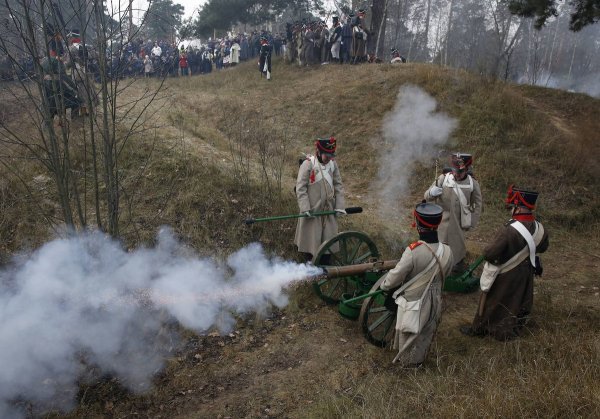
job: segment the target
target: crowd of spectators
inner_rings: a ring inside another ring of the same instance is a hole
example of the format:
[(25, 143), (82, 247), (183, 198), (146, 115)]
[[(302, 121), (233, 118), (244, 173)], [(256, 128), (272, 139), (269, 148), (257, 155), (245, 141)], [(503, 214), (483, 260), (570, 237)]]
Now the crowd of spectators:
[[(260, 41), (261, 36), (267, 36), (273, 48), (273, 53), (277, 56), (284, 54), (285, 44), (285, 36), (281, 34), (272, 34), (266, 31), (256, 31), (248, 34), (239, 34), (217, 39), (209, 39), (204, 45), (196, 46), (191, 44), (184, 46), (161, 40), (155, 41), (138, 39), (124, 45), (114, 42), (107, 51), (108, 67), (108, 76), (112, 78), (141, 77), (169, 77), (204, 74), (234, 66), (241, 62), (251, 59), (258, 59), (261, 46)], [(17, 58), (15, 62), (6, 57), (0, 57), (0, 80), (25, 79), (34, 75), (34, 64), (31, 56), (24, 55)], [(100, 80), (98, 57), (92, 46), (78, 46), (85, 50), (87, 71), (96, 81)], [(68, 54), (64, 53), (64, 61), (69, 62)]]
[(282, 55), (285, 47), (285, 37), (279, 34), (273, 35), (264, 31), (260, 32), (256, 31), (249, 34), (239, 34), (220, 39), (209, 39), (204, 45), (198, 46), (190, 45), (177, 47), (177, 45), (163, 41), (139, 41), (131, 43), (120, 49), (120, 55), (112, 53), (112, 63), (110, 73), (112, 77), (157, 77), (180, 76), (204, 74), (234, 66), (249, 59), (257, 59), (260, 49), (260, 37), (265, 35), (269, 37), (275, 55)]

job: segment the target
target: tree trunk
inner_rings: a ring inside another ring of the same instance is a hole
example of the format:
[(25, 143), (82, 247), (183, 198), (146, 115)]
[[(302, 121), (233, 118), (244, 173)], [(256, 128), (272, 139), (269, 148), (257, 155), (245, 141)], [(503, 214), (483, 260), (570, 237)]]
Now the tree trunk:
[(450, 0), (449, 7), (449, 13), (447, 29), (446, 36), (444, 44), (444, 50), (443, 65), (446, 66), (448, 65), (448, 53), (449, 39), (452, 27), (453, 12), (454, 6), (454, 0)]
[(374, 0), (372, 7), (372, 16), (370, 32), (369, 45), (368, 51), (374, 51), (377, 58), (382, 58), (380, 55), (384, 48), (386, 19), (387, 13), (388, 0)]
[(427, 0), (427, 11), (425, 21), (425, 28), (423, 40), (425, 45), (421, 45), (420, 47), (424, 59), (428, 59), (429, 54), (428, 53), (429, 30), (431, 17), (431, 0)]

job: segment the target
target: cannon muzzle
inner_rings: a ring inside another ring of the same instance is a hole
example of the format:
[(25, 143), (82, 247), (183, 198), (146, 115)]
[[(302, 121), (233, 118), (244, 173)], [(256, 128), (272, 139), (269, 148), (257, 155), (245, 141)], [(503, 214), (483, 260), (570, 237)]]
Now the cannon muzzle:
[(363, 274), (366, 272), (378, 272), (391, 270), (395, 267), (399, 260), (390, 260), (388, 261), (377, 261), (353, 265), (341, 266), (326, 266), (322, 267), (325, 272), (324, 276), (329, 279), (350, 276), (355, 276)]

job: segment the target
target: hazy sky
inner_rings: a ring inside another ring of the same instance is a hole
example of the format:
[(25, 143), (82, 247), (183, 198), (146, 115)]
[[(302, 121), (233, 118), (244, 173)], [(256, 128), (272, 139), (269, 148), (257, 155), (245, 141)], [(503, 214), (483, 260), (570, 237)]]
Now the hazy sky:
[[(173, 3), (180, 4), (184, 7), (184, 18), (187, 18), (193, 15), (198, 7), (206, 3), (209, 0), (173, 0)], [(135, 0), (139, 3), (137, 7), (141, 10), (146, 10), (148, 2), (144, 0)], [(326, 7), (332, 2), (325, 0), (324, 3)], [(140, 18), (142, 13), (140, 12)]]

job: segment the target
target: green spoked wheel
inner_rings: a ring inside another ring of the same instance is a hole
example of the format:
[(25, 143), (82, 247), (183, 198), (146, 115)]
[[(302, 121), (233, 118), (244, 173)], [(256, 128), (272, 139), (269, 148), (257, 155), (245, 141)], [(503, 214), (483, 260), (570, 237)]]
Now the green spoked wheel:
[[(386, 292), (365, 298), (362, 305), (359, 320), (359, 324), (367, 340), (374, 345), (382, 348), (391, 347), (393, 341), (395, 330), (397, 311), (388, 309), (385, 304)], [(373, 286), (369, 292), (378, 291), (380, 284), (386, 279), (384, 274)], [(393, 308), (396, 308), (394, 302)]]
[[(338, 234), (322, 244), (313, 258), (313, 264), (316, 266), (328, 267), (326, 266), (345, 266), (358, 264), (367, 262), (373, 258), (379, 258), (379, 252), (373, 241), (364, 233), (356, 231), (346, 231)], [(354, 295), (358, 289), (360, 291), (361, 278), (353, 277), (342, 277), (329, 279), (325, 278), (313, 283), (313, 287), (318, 296), (329, 304), (338, 304), (341, 300), (343, 294)]]

